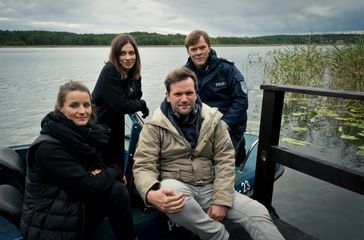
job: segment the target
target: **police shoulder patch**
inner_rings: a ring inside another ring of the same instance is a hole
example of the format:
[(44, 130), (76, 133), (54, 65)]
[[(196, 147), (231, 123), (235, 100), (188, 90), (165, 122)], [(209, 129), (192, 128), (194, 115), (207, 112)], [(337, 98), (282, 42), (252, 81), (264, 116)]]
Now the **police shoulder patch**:
[(245, 81), (240, 81), (240, 85), (241, 89), (242, 90), (244, 94), (248, 94), (248, 88)]

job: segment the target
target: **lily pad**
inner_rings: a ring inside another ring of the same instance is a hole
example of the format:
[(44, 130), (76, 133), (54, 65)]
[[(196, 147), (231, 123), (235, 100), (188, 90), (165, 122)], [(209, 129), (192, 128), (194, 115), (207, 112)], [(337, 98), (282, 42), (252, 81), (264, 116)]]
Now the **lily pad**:
[(351, 108), (349, 111), (351, 112), (358, 113), (362, 112), (362, 110), (354, 108)]
[(358, 113), (347, 112), (349, 115), (355, 118), (358, 118), (362, 116)]
[(308, 142), (296, 139), (290, 138), (284, 138), (280, 141), (285, 142), (292, 144), (304, 146), (304, 145), (311, 144)]
[(361, 151), (357, 151), (356, 154), (362, 156), (364, 156), (364, 150), (359, 150)]
[(303, 116), (307, 114), (303, 112), (296, 112), (292, 114), (294, 115), (293, 116), (299, 117), (297, 116)]
[(326, 115), (324, 116), (331, 117), (335, 117), (340, 116), (336, 113), (330, 112), (323, 115)]
[(319, 114), (323, 116), (332, 117), (339, 117), (338, 113), (331, 110), (327, 108), (323, 108), (319, 110)]
[(309, 128), (301, 127), (292, 127), (292, 130), (295, 131), (307, 131), (308, 129)]
[(358, 138), (354, 136), (350, 135), (344, 135), (344, 134), (339, 137), (346, 140), (358, 140)]
[(352, 121), (356, 119), (353, 118), (347, 118), (339, 117), (335, 117), (336, 120), (345, 121)]

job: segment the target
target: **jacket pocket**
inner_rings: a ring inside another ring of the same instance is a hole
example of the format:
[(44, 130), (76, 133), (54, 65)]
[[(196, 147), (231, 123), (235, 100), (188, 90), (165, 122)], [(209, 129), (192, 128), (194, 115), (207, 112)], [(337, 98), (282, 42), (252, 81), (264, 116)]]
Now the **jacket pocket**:
[(199, 160), (201, 161), (196, 161), (194, 166), (195, 170), (194, 176), (195, 178), (195, 184), (200, 185), (204, 185), (213, 182), (215, 174), (214, 172), (214, 168), (211, 161), (207, 160)]
[(180, 170), (178, 169), (173, 170), (169, 169), (163, 169), (161, 173), (161, 177), (162, 181), (164, 179), (180, 179)]

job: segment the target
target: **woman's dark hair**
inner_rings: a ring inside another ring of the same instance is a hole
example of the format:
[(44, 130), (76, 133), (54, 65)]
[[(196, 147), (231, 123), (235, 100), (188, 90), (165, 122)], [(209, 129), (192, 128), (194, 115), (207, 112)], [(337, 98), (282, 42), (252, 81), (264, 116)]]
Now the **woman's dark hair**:
[[(139, 79), (141, 76), (141, 64), (140, 57), (136, 41), (134, 39), (131, 35), (127, 34), (120, 34), (113, 39), (111, 44), (111, 48), (109, 58), (109, 62), (113, 64), (117, 69), (121, 76), (121, 79), (124, 80), (128, 75), (129, 73), (129, 76), (134, 78), (135, 79)], [(128, 74), (127, 73), (120, 63), (119, 58), (121, 52), (121, 48), (128, 43), (129, 43), (133, 46), (136, 56), (136, 60), (134, 65), (130, 70)]]
[(183, 81), (187, 79), (187, 78), (191, 78), (192, 79), (194, 83), (194, 88), (196, 92), (197, 90), (197, 79), (195, 73), (191, 70), (186, 67), (182, 67), (174, 70), (166, 76), (165, 83), (166, 90), (169, 94), (170, 93), (171, 87), (171, 85), (177, 82)]
[[(72, 80), (60, 86), (54, 111), (59, 112), (62, 107), (63, 107), (66, 100), (66, 97), (69, 92), (76, 91), (85, 92), (89, 95), (90, 99), (90, 101), (92, 101), (92, 97), (90, 92), (87, 86), (86, 86), (80, 81)], [(91, 114), (89, 123), (94, 123), (96, 118), (95, 112), (94, 109), (94, 105), (92, 105), (92, 112)]]

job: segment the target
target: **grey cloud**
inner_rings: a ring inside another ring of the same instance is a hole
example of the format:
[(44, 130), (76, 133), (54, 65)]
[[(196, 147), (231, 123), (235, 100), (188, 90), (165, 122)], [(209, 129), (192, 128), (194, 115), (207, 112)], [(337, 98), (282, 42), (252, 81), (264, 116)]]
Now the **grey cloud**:
[(305, 1), (283, 0), (257, 0), (253, 1), (243, 0), (218, 1), (214, 0), (187, 0), (183, 1), (175, 0), (106, 0), (102, 1), (96, 0), (66, 0), (60, 1), (38, 0), (29, 1), (21, 0), (0, 0), (0, 29), (17, 30), (38, 29), (56, 31), (67, 31), (83, 33), (113, 33), (137, 31), (143, 31), (163, 33), (180, 33), (185, 34), (196, 28), (207, 30), (212, 36), (249, 36), (283, 34), (320, 33), (364, 31), (364, 17), (362, 17), (362, 11), (364, 4), (363, 0), (348, 0), (344, 2), (336, 0), (309, 0)]

